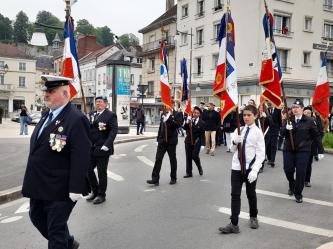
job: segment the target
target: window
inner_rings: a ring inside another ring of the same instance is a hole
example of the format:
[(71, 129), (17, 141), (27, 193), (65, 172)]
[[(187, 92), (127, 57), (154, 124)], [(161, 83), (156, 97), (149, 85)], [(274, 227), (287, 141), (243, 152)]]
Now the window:
[(102, 75), (98, 74), (98, 85), (101, 85), (101, 76)]
[(131, 74), (130, 79), (130, 84), (133, 85), (134, 85), (134, 74)]
[(305, 17), (304, 26), (304, 31), (312, 31), (312, 17)]
[(137, 62), (138, 64), (142, 64), (142, 58), (137, 58)]
[(324, 9), (331, 10), (333, 9), (333, 0), (325, 0), (324, 5)]
[(215, 70), (217, 66), (218, 62), (219, 54), (213, 54), (212, 57), (212, 69), (214, 69)]
[(181, 45), (187, 45), (188, 43), (188, 33), (186, 32), (182, 33), (181, 34)]
[(197, 15), (198, 17), (202, 17), (204, 14), (204, 0), (198, 0), (197, 5)]
[(0, 61), (0, 68), (4, 68), (4, 61)]
[(333, 39), (333, 24), (329, 23), (324, 23), (324, 38), (331, 39)]
[(107, 84), (106, 83), (106, 75), (107, 74), (103, 73), (103, 85)]
[(21, 88), (25, 87), (25, 77), (21, 77), (20, 75), (19, 80), (19, 87), (23, 87)]
[(214, 37), (213, 37), (216, 41), (219, 35), (220, 29), (221, 24), (220, 23), (216, 23), (215, 25), (214, 23)]
[(311, 52), (303, 52), (303, 66), (310, 66), (310, 58)]
[(203, 43), (203, 29), (201, 28), (202, 29), (198, 29), (196, 33), (197, 33), (197, 45), (202, 45)]
[(0, 85), (4, 85), (4, 75), (0, 75)]
[(19, 71), (26, 71), (26, 63), (19, 63)]
[(214, 9), (215, 11), (222, 10), (223, 9), (222, 0), (215, 0), (214, 3)]
[(155, 40), (155, 34), (151, 35), (149, 37), (149, 42), (154, 42)]
[(155, 70), (155, 58), (150, 58), (149, 61), (149, 72), (154, 72)]
[(142, 84), (142, 75), (139, 75), (139, 84)]
[(147, 96), (154, 96), (154, 81), (148, 81), (148, 83)]
[(289, 50), (283, 49), (277, 49), (277, 51), (280, 61), (281, 68), (282, 72), (287, 72), (287, 74), (290, 70), (288, 63), (288, 60)]
[(329, 59), (327, 61), (327, 69), (328, 77), (333, 77), (333, 60)]
[(290, 35), (290, 30), (291, 16), (284, 15), (280, 14), (274, 14), (274, 21), (275, 19), (274, 26), (274, 32), (278, 34), (286, 35)]
[(101, 93), (101, 90), (98, 90), (98, 94), (100, 97)]
[(196, 69), (195, 73), (197, 76), (201, 76), (202, 74), (202, 59), (203, 58), (199, 57), (197, 58), (196, 59)]
[(182, 18), (188, 17), (188, 4), (184, 5), (182, 7)]

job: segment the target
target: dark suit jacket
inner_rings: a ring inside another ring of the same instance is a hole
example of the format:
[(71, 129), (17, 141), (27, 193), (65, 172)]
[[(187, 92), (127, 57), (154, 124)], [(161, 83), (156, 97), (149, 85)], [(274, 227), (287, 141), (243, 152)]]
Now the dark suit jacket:
[[(93, 156), (111, 156), (114, 152), (114, 141), (118, 132), (118, 128), (117, 115), (106, 108), (101, 115), (100, 113), (96, 120), (94, 117), (97, 112), (93, 112), (89, 114), (90, 126), (90, 135), (92, 143), (93, 149)], [(109, 148), (109, 151), (102, 151), (101, 148), (103, 145)]]
[(202, 119), (205, 123), (205, 131), (217, 131), (221, 126), (221, 119), (220, 115), (217, 111), (213, 110), (207, 110), (203, 116), (202, 115)]
[[(87, 194), (89, 189), (88, 181), (86, 177), (90, 159), (91, 143), (89, 137), (89, 123), (87, 118), (74, 106), (69, 102), (60, 113), (48, 126), (44, 128), (39, 138), (37, 138), (39, 131), (47, 117), (48, 113), (42, 117), (41, 121), (37, 125), (31, 137), (29, 157), (23, 183), (22, 194), (26, 197), (41, 200), (63, 201), (69, 199), (69, 193), (78, 193)], [(50, 137), (54, 135), (62, 135), (66, 143), (61, 151), (52, 150), (50, 143)]]
[(177, 129), (181, 127), (183, 123), (183, 116), (181, 112), (174, 112), (170, 115), (169, 119), (165, 122), (163, 122), (163, 118), (161, 117), (159, 129), (158, 131), (157, 142), (160, 143), (177, 144), (178, 142), (178, 134)]
[[(197, 144), (199, 143), (201, 147), (201, 140), (202, 136), (204, 133), (205, 122), (200, 119), (202, 118), (199, 118), (199, 120), (197, 124), (194, 124), (191, 120), (192, 124), (192, 133), (193, 145)], [(190, 125), (185, 123), (184, 128), (186, 130), (186, 134), (185, 143), (191, 143), (191, 138)]]

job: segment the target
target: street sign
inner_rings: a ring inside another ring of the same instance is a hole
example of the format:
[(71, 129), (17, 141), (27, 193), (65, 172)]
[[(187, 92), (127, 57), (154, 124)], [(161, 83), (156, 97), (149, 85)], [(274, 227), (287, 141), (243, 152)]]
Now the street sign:
[(313, 45), (313, 49), (322, 50), (326, 51), (325, 50), (327, 49), (327, 51), (333, 52), (333, 46), (329, 46), (327, 47), (327, 45), (323, 44), (318, 44), (314, 43)]

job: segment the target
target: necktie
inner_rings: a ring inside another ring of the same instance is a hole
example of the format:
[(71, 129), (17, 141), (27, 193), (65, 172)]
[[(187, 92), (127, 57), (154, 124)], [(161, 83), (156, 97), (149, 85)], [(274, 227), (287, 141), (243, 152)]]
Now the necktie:
[(53, 113), (51, 112), (50, 112), (47, 120), (45, 124), (44, 128), (48, 126), (51, 122), (53, 117)]
[(300, 122), (299, 121), (299, 119), (296, 119), (296, 123)]
[(96, 112), (95, 116), (95, 120), (99, 117), (100, 113), (98, 112)]
[(247, 174), (246, 173), (246, 150), (245, 152), (246, 145), (247, 135), (248, 137), (250, 127), (247, 127), (247, 130), (246, 130), (244, 138), (242, 144), (242, 171), (243, 175)]

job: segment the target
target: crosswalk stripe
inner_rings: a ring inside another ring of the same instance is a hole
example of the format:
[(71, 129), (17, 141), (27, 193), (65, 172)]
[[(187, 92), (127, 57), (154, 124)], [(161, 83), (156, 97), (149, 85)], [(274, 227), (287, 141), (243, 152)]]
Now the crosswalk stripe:
[[(293, 200), (295, 198), (286, 194), (283, 194), (269, 191), (258, 189), (256, 189), (257, 194), (260, 194), (275, 197), (287, 199)], [(333, 207), (333, 203), (331, 202), (324, 201), (308, 198), (303, 198), (303, 202), (305, 202), (320, 205), (324, 206)]]
[(142, 162), (151, 167), (154, 167), (154, 162), (148, 159), (147, 157), (143, 156), (137, 156), (138, 159)]
[(107, 176), (112, 179), (118, 182), (123, 181), (124, 181), (124, 178), (123, 177), (108, 170), (107, 172)]
[[(316, 227), (310, 226), (305, 225), (291, 222), (262, 216), (258, 216), (259, 223), (269, 224), (269, 225), (286, 228), (292, 230), (313, 234), (326, 237), (333, 237), (333, 230), (324, 229)], [(221, 207), (217, 210), (221, 213), (229, 215), (231, 214), (231, 209), (229, 208)], [(240, 212), (240, 213), (239, 217), (243, 219), (249, 219), (249, 213), (244, 212)]]
[(142, 152), (144, 148), (148, 146), (147, 144), (139, 146), (137, 148), (136, 147), (134, 151), (137, 152)]

